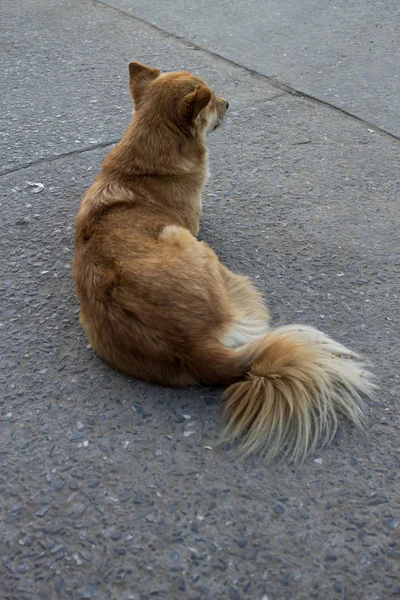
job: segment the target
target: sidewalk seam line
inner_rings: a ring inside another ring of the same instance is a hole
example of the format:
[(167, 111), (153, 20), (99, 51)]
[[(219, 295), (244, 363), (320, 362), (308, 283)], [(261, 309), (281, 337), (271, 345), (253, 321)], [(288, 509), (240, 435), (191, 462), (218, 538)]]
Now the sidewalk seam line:
[(103, 142), (90, 146), (86, 146), (82, 148), (59, 154), (47, 157), (43, 157), (27, 162), (22, 165), (11, 168), (0, 172), (0, 177), (6, 175), (20, 171), (42, 163), (51, 162), (61, 159), (91, 151), (101, 148), (107, 147), (111, 145), (115, 144), (121, 139), (119, 138), (104, 142)]

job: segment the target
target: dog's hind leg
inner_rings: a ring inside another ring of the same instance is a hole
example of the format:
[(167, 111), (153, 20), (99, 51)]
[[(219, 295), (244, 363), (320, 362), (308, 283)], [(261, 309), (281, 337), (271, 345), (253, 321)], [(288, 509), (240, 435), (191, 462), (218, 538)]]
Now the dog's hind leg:
[(227, 347), (236, 348), (248, 343), (264, 335), (268, 329), (268, 325), (270, 317), (261, 295), (246, 276), (234, 274), (221, 264), (220, 270), (231, 305), (233, 316), (233, 322), (230, 330), (223, 336), (222, 343)]

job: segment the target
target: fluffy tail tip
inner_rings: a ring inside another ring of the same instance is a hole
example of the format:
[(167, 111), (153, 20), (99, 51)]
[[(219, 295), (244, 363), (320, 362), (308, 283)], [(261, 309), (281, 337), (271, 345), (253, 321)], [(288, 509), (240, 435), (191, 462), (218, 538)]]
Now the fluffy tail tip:
[(240, 440), (240, 451), (244, 457), (256, 452), (271, 460), (279, 455), (295, 462), (301, 461), (318, 448), (326, 447), (333, 439), (337, 430), (338, 414), (342, 414), (357, 426), (362, 427), (366, 420), (365, 397), (371, 397), (374, 389), (373, 376), (355, 358), (355, 354), (318, 331), (308, 327), (291, 326), (278, 329), (255, 343), (260, 346), (257, 358), (252, 364), (245, 380), (232, 385), (224, 392), (226, 425), (222, 433), (222, 442)]

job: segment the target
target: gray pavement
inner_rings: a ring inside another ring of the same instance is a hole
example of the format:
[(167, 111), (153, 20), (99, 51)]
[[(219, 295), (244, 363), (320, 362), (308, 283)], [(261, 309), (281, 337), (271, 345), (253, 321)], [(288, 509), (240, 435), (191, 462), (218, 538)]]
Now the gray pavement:
[[(390, 103), (370, 82), (351, 118), (336, 108), (354, 109), (327, 96), (326, 104), (296, 95), (245, 67), (256, 68), (261, 56), (287, 52), (295, 47), (279, 36), (275, 16), (269, 19), (264, 3), (247, 3), (258, 31), (272, 32), (270, 48), (266, 33), (261, 47), (249, 21), (242, 30), (221, 26), (216, 37), (206, 3), (198, 7), (191, 25), (210, 54), (134, 18), (149, 19), (174, 34), (187, 38), (189, 0), (166, 15), (166, 3), (112, 2), (25, 0), (1, 3), (2, 34), (1, 179), (0, 460), (0, 598), (7, 600), (55, 599), (288, 600), (382, 600), (400, 595), (399, 374), (399, 144)], [(205, 193), (201, 234), (231, 269), (252, 275), (269, 302), (276, 323), (302, 322), (317, 326), (363, 354), (372, 364), (380, 385), (365, 432), (358, 432), (343, 422), (333, 445), (300, 465), (249, 460), (240, 463), (234, 447), (216, 447), (221, 424), (220, 391), (212, 388), (177, 390), (152, 386), (121, 376), (92, 354), (80, 328), (70, 272), (74, 218), (83, 191), (91, 182), (103, 158), (128, 122), (131, 105), (127, 90), (127, 62), (133, 58), (167, 70), (185, 68), (199, 74), (231, 102), (226, 124), (209, 138), (211, 177)], [(326, 35), (326, 60), (345, 45), (355, 71), (364, 69), (363, 58), (354, 51), (355, 44), (338, 25), (336, 36)], [(311, 67), (305, 56), (292, 50), (291, 65), (281, 82), (295, 90)], [(336, 75), (335, 82), (349, 101), (357, 98), (358, 86), (348, 75)], [(224, 49), (227, 58), (240, 63), (233, 46), (248, 47), (241, 66), (214, 55)], [(382, 80), (394, 82), (391, 62), (381, 61)], [(384, 27), (391, 9), (387, 2), (375, 21)], [(369, 27), (360, 10), (357, 24), (361, 32)], [(243, 1), (234, 5), (232, 16), (247, 9)], [(43, 183), (44, 189), (38, 193), (27, 182)], [(303, 90), (318, 98), (318, 87)], [(292, 31), (301, 19), (293, 17)]]
[(395, 135), (400, 136), (400, 3), (395, 0), (380, 1), (368, 0), (294, 0), (287, 2), (280, 0), (201, 0), (151, 0), (108, 0), (107, 3), (186, 40), (268, 77), (276, 84), (297, 90), (329, 103), (385, 129)]

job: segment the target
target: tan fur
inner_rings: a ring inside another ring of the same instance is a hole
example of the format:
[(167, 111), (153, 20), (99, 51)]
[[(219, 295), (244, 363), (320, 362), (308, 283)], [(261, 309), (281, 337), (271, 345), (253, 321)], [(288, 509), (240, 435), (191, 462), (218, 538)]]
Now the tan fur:
[(336, 430), (337, 413), (341, 412), (357, 424), (361, 424), (363, 412), (362, 394), (369, 394), (373, 386), (352, 353), (317, 330), (295, 325), (273, 330), (268, 329), (268, 312), (260, 295), (246, 277), (233, 274), (221, 264), (211, 248), (196, 239), (199, 227), (202, 190), (208, 175), (205, 135), (221, 124), (228, 105), (225, 100), (216, 96), (201, 79), (186, 72), (166, 73), (134, 62), (129, 65), (130, 89), (135, 105), (133, 117), (121, 140), (105, 159), (102, 170), (84, 196), (77, 215), (73, 275), (81, 307), (81, 322), (95, 351), (113, 367), (130, 376), (167, 385), (201, 384), (231, 386), (225, 391), (227, 424), (224, 439), (242, 439), (244, 453), (261, 450), (271, 458), (280, 452), (299, 460), (320, 444), (330, 442)]

